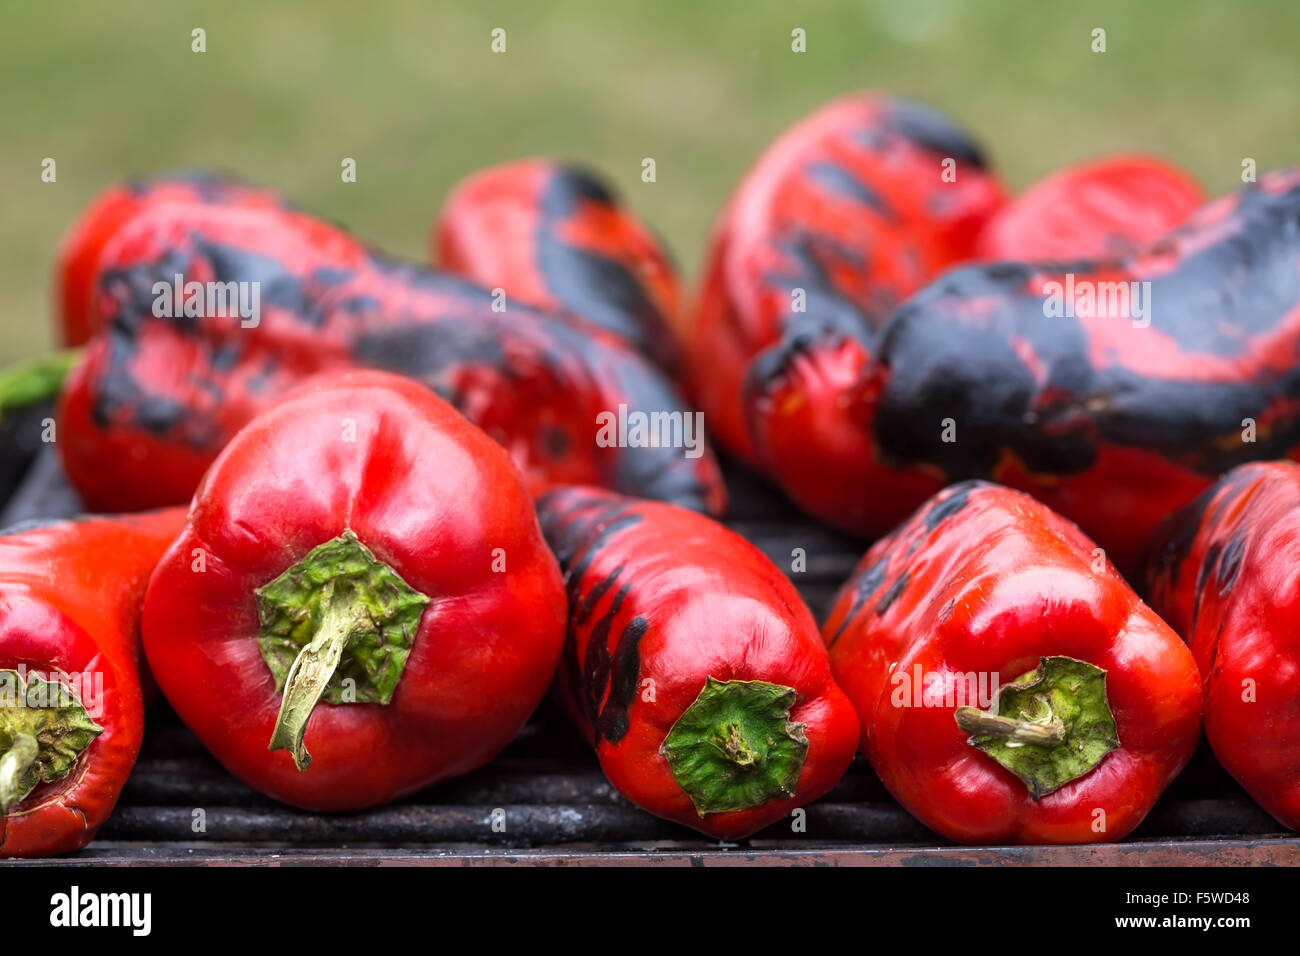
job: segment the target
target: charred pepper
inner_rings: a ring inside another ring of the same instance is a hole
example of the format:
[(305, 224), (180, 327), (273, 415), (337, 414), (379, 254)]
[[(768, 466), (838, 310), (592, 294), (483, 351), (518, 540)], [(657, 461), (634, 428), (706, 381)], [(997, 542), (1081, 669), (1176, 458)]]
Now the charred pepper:
[(842, 777), (857, 745), (858, 731), (852, 708), (834, 681), (811, 615), (786, 577), (753, 545), (709, 518), (668, 505), (631, 499), (593, 488), (564, 488), (547, 493), (538, 503), (543, 529), (563, 568), (569, 600), (568, 632), (557, 681), (560, 693), (614, 786), (642, 809), (720, 839), (739, 839), (784, 818), (824, 794)]
[(863, 752), (894, 797), (923, 823), (949, 838), (966, 843), (1076, 843), (1119, 840), (1135, 828), (1190, 757), (1199, 739), (1199, 678), (1195, 662), (1175, 633), (1146, 606), (1078, 528), (1023, 493), (979, 481), (950, 486), (927, 502), (897, 530), (871, 547), (837, 597), (822, 629), (836, 679), (854, 704), (861, 722)]
[(1290, 829), (1300, 828), (1300, 617), (1300, 466), (1289, 461), (1239, 465), (1161, 526), (1154, 540), (1147, 565), (1147, 582), (1153, 606), (1189, 644), (1202, 674), (1205, 736), (1219, 761), (1265, 810)]
[(552, 160), (530, 159), (492, 167), (471, 175), (454, 188), (440, 213), (431, 242), (432, 255), (443, 267), (488, 287), (496, 287), (533, 305), (582, 320), (614, 333), (670, 371), (676, 364), (668, 318), (678, 312), (679, 285), (675, 271), (658, 239), (619, 201), (611, 187), (586, 170)]

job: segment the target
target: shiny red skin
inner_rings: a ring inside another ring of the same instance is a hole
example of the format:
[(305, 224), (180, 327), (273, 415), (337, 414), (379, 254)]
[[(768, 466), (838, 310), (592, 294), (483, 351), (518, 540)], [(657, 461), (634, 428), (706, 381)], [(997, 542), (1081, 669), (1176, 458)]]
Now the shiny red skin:
[[(562, 646), (566, 603), (558, 569), (541, 536), (528, 492), (505, 452), (443, 401), (413, 381), (380, 372), (353, 372), (313, 379), (240, 431), (214, 463), (196, 493), (183, 532), (158, 564), (146, 595), (143, 620), (145, 650), (163, 692), (180, 716), (229, 771), (263, 793), (306, 810), (339, 811), (366, 808), (474, 769), (489, 761), (514, 737), (546, 691)], [(271, 673), (260, 654), (255, 590), (348, 528), (412, 587), (430, 597), (404, 671), (390, 704), (317, 704), (304, 737), (313, 762), (300, 773), (288, 751), (267, 750), (281, 702)], [(206, 552), (206, 572), (191, 571), (194, 549)], [(493, 571), (494, 549), (504, 549), (507, 572)], [(344, 421), (355, 422), (355, 442), (340, 441)]]
[(0, 670), (20, 669), (50, 680), (62, 674), (102, 678), (102, 696), (95, 702), (82, 695), (83, 704), (103, 731), (92, 741), (65, 779), (39, 785), (27, 798), (0, 818), (0, 857), (29, 857), (71, 852), (87, 845), (111, 812), (139, 752), (145, 715), (140, 683), (139, 615), (149, 573), (184, 521), (183, 508), (123, 518), (87, 518), (43, 526), (0, 536)]
[[(860, 457), (855, 410), (840, 404), (839, 368), (856, 366), (862, 358), (844, 355), (833, 370), (795, 369), (773, 393), (757, 397), (748, 392), (756, 358), (773, 350), (791, 330), (791, 287), (806, 288), (808, 319), (834, 321), (813, 297), (820, 286), (832, 286), (857, 321), (881, 324), (895, 305), (945, 267), (973, 256), (976, 236), (1004, 200), (1003, 188), (975, 154), (968, 159), (953, 153), (976, 152), (969, 142), (928, 143), (895, 117), (916, 115), (920, 108), (882, 94), (858, 93), (832, 101), (782, 134), (762, 155), (739, 185), (714, 228), (698, 303), (690, 323), (679, 329), (693, 395), (711, 429), (732, 452), (770, 472), (799, 499), (807, 479), (798, 461), (825, 475), (838, 459)], [(956, 182), (942, 182), (943, 160), (956, 158)], [(792, 461), (786, 445), (789, 433), (797, 433), (799, 451)], [(794, 252), (802, 245), (814, 264), (801, 263)], [(856, 189), (872, 194), (869, 202), (854, 196)], [(851, 340), (844, 348), (861, 351)], [(806, 431), (812, 421), (820, 431)]]
[(447, 197), (429, 239), (432, 261), (487, 287), (504, 289), (509, 297), (613, 331), (666, 368), (673, 368), (675, 360), (668, 320), (678, 314), (680, 293), (676, 272), (659, 240), (615, 195), (607, 185), (585, 170), (551, 159), (532, 158), (490, 167), (464, 178)]
[[(585, 737), (594, 746), (603, 771), (619, 792), (644, 810), (719, 839), (739, 839), (788, 817), (790, 813), (825, 794), (844, 774), (859, 741), (854, 711), (834, 680), (812, 616), (787, 578), (755, 546), (711, 519), (675, 506), (631, 499), (593, 488), (562, 488), (548, 493), (538, 502), (543, 528), (564, 569), (571, 607), (568, 634), (556, 688)], [(807, 724), (808, 751), (793, 798), (772, 800), (752, 809), (699, 815), (658, 750), (672, 727), (699, 695), (709, 676), (719, 681), (758, 680), (794, 687), (800, 694), (789, 719)], [(616, 682), (632, 689), (636, 697), (625, 710), (626, 730), (617, 740), (596, 731), (620, 705), (610, 687)], [(633, 650), (618, 651), (642, 620), (646, 626)], [(613, 673), (610, 659), (634, 663), (635, 672)], [(640, 690), (653, 680), (654, 700), (646, 701)], [(603, 669), (591, 670), (596, 659), (607, 661)], [(585, 702), (597, 703), (596, 720)]]
[(99, 194), (68, 229), (61, 242), (57, 256), (55, 273), (63, 342), (70, 347), (84, 344), (102, 327), (103, 315), (94, 307), (93, 292), (99, 259), (112, 244), (121, 227), (142, 212), (176, 202), (184, 203), (198, 201), (235, 205), (275, 207), (283, 204), (277, 192), (213, 174), (201, 173), (173, 173), (111, 186)]
[[(1199, 737), (1199, 677), (1194, 660), (1175, 633), (1140, 600), (1108, 562), (1094, 572), (1094, 545), (1073, 525), (1025, 494), (982, 482), (968, 482), (945, 489), (867, 553), (837, 597), (823, 629), (835, 678), (854, 704), (861, 719), (863, 753), (903, 807), (935, 831), (961, 843), (1080, 843), (1119, 840), (1136, 827), (1192, 755)], [(1121, 744), (1089, 772), (1034, 802), (1025, 784), (986, 754), (968, 744), (950, 706), (898, 706), (892, 698), (899, 674), (994, 674), (1002, 685), (1037, 667), (1040, 656), (1066, 655), (1106, 669), (1107, 694)], [(1105, 811), (1105, 832), (1093, 830), (1097, 808)]]
[(1156, 240), (1188, 220), (1207, 199), (1202, 189), (1188, 173), (1158, 158), (1142, 155), (1108, 156), (1061, 169), (1028, 187), (991, 219), (979, 237), (977, 256), (988, 259), (1039, 262), (1063, 262), (1112, 258), (1129, 254), (1139, 247)]
[(1300, 465), (1290, 462), (1265, 462), (1240, 465), (1162, 526), (1154, 543), (1146, 577), (1153, 607), (1188, 641), (1203, 676), (1205, 732), (1217, 759), (1263, 808), (1289, 829), (1300, 829)]
[[(364, 366), (397, 371), (424, 382), (509, 450), (535, 494), (555, 484), (593, 483), (718, 513), (725, 505), (725, 488), (711, 450), (689, 460), (676, 448), (598, 447), (596, 416), (624, 405), (644, 412), (689, 410), (665, 375), (615, 335), (521, 303), (495, 312), (490, 291), (447, 273), (389, 258), (332, 223), (292, 209), (197, 200), (164, 203), (136, 215), (118, 230), (98, 262), (98, 309), (111, 320), (64, 382), (57, 411), (61, 454), (68, 476), (88, 506), (97, 510), (132, 510), (187, 502), (203, 473), (233, 433), (312, 373)], [(178, 272), (188, 281), (257, 282), (262, 290), (260, 322), (248, 328), (234, 315), (154, 316), (154, 282), (171, 283)]]

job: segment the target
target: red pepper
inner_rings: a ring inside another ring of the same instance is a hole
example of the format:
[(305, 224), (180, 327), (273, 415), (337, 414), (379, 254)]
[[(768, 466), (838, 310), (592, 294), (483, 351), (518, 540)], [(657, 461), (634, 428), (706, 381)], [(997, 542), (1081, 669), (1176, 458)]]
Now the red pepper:
[(143, 726), (138, 629), (141, 604), (149, 573), (182, 524), (184, 511), (175, 510), (122, 518), (89, 518), (14, 531), (0, 536), (0, 857), (47, 855), (72, 851), (88, 844), (112, 810), (139, 751)]
[(630, 499), (597, 489), (571, 488), (551, 491), (538, 502), (543, 529), (564, 570), (570, 608), (568, 634), (557, 681), (562, 696), (614, 786), (640, 808), (721, 839), (739, 839), (781, 819), (827, 792), (844, 774), (859, 740), (852, 707), (834, 681), (812, 617), (791, 584), (761, 552), (736, 534), (705, 517), (673, 506)]
[(373, 806), (483, 765), (508, 743), (544, 696), (562, 646), (565, 599), (558, 568), (543, 541), (526, 487), (505, 452), (446, 403), (415, 382), (380, 372), (355, 372), (309, 382), (238, 433), (213, 465), (196, 494), (185, 527), (152, 576), (143, 610), (145, 651), (163, 692), (183, 720), (230, 771), (254, 788), (294, 806), (326, 812)]
[(966, 482), (941, 491), (897, 530), (872, 546), (838, 596), (823, 629), (835, 677), (851, 699), (861, 720), (863, 751), (892, 795), (927, 826), (952, 839), (968, 843), (1075, 843), (1119, 840), (1136, 827), (1191, 756), (1199, 737), (1199, 677), (1192, 657), (1173, 631), (1152, 612), (1077, 528), (1025, 494), (982, 482)]
[(980, 236), (977, 251), (980, 258), (1040, 262), (1071, 262), (1127, 256), (1187, 221), (1205, 200), (1204, 192), (1187, 173), (1153, 156), (1123, 155), (1103, 158), (1061, 169), (1029, 187), (993, 217)]
[(1290, 829), (1300, 829), (1300, 611), (1300, 467), (1290, 461), (1245, 464), (1230, 471), (1191, 504), (1165, 522), (1154, 539), (1146, 576), (1154, 608), (1189, 642), (1203, 678), (1205, 732), (1210, 745), (1222, 765), (1265, 810)]
[[(714, 512), (726, 503), (720, 472), (689, 409), (665, 376), (615, 336), (509, 300), (502, 312), (493, 293), (445, 273), (398, 262), (371, 249), (333, 224), (269, 204), (172, 202), (146, 208), (120, 227), (97, 261), (99, 308), (111, 320), (65, 383), (58, 410), (60, 448), (68, 474), (90, 508), (128, 510), (187, 501), (203, 472), (234, 433), (304, 378), (319, 371), (368, 366), (401, 372), (426, 383), (507, 448), (536, 494), (556, 483), (587, 482)], [(661, 414), (678, 426), (679, 447), (641, 442), (628, 431), (602, 443), (597, 416), (635, 417)], [(246, 318), (209, 293), (243, 292)], [(202, 310), (185, 287), (204, 292)], [(184, 303), (202, 315), (177, 314)]]
[(495, 166), (475, 173), (455, 187), (443, 207), (431, 239), (432, 256), (445, 267), (487, 287), (499, 287), (524, 302), (576, 318), (615, 333), (668, 370), (676, 363), (668, 319), (678, 312), (679, 285), (675, 272), (659, 240), (618, 200), (609, 186), (584, 169), (549, 160), (532, 159)]
[(122, 226), (143, 211), (168, 204), (201, 203), (276, 207), (284, 204), (277, 192), (210, 173), (197, 171), (188, 173), (171, 173), (112, 186), (99, 195), (73, 224), (63, 238), (57, 257), (56, 272), (63, 337), (66, 345), (82, 345), (101, 329), (104, 319), (94, 304), (94, 289), (100, 257), (111, 252), (114, 240)]
[[(805, 485), (836, 490), (841, 521), (861, 509), (860, 457), (870, 455), (858, 390), (869, 390), (860, 377), (870, 355), (862, 345), (900, 302), (943, 268), (973, 255), (976, 236), (1003, 201), (1003, 190), (986, 166), (979, 147), (959, 128), (926, 107), (879, 94), (857, 94), (837, 99), (785, 132), (765, 151), (737, 189), (714, 230), (694, 326), (682, 330), (690, 380), (712, 430), (731, 451), (763, 466), (804, 503)], [(790, 444), (770, 432), (766, 419), (775, 414), (789, 427)]]
[[(1041, 266), (1003, 262), (949, 269), (901, 305), (881, 326), (863, 320), (853, 289), (876, 274), (876, 257), (859, 264), (856, 279), (826, 273), (824, 283), (809, 285), (818, 307), (787, 315), (783, 344), (748, 356), (741, 399), (762, 465), (803, 508), (830, 524), (867, 536), (882, 534), (947, 482), (982, 477), (1030, 492), (1084, 529), (1125, 573), (1134, 572), (1142, 548), (1161, 518), (1190, 501), (1226, 469), (1258, 457), (1300, 457), (1300, 288), (1295, 281), (1300, 242), (1300, 169), (1273, 173), (1198, 212), (1188, 223), (1126, 258)], [(787, 295), (789, 282), (779, 272), (758, 273), (721, 290), (713, 308)], [(811, 248), (844, 228), (810, 209), (801, 221)], [(699, 371), (696, 386), (709, 391), (708, 372)]]

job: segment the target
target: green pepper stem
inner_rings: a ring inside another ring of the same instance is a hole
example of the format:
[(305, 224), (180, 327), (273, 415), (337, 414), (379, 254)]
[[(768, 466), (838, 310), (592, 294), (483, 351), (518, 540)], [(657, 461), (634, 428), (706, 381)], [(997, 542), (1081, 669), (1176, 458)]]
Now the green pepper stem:
[(357, 614), (350, 601), (336, 598), (332, 581), (327, 587), (319, 622), (311, 641), (303, 647), (295, 659), (285, 680), (280, 709), (268, 749), (272, 751), (283, 749), (290, 750), (299, 771), (304, 771), (311, 765), (311, 756), (305, 747), (304, 738), (308, 721), (339, 664), (348, 641), (359, 625)]
[(955, 719), (960, 729), (967, 733), (1001, 738), (1010, 743), (1050, 746), (1061, 742), (1065, 735), (1065, 727), (1059, 719), (1042, 722), (1021, 721), (990, 714), (973, 707), (966, 706), (955, 710)]
[(39, 743), (33, 735), (20, 733), (13, 737), (10, 747), (0, 758), (0, 815), (5, 814), (25, 796), (21, 782), (35, 763), (39, 754)]
[(57, 395), (67, 374), (80, 358), (83, 350), (78, 348), (58, 351), (16, 363), (0, 370), (0, 414), (52, 399)]
[(739, 723), (733, 721), (724, 725), (715, 736), (715, 747), (719, 755), (737, 766), (746, 767), (755, 764), (758, 758), (751, 744), (744, 734)]

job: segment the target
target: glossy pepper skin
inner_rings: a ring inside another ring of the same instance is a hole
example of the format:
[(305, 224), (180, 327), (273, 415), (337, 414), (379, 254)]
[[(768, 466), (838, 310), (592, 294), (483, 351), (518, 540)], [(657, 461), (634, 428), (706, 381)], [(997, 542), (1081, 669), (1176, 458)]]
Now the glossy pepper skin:
[(660, 503), (639, 501), (592, 488), (552, 490), (538, 502), (542, 527), (564, 571), (570, 609), (565, 649), (556, 680), (559, 691), (614, 787), (642, 809), (720, 839), (739, 839), (780, 820), (828, 791), (845, 772), (859, 740), (853, 709), (834, 681), (812, 617), (791, 584), (763, 554), (737, 535), (704, 516)]
[[(620, 410), (694, 418), (665, 376), (613, 335), (519, 303), (497, 312), (491, 292), (447, 273), (390, 260), (334, 225), (299, 212), (270, 205), (171, 202), (143, 211), (121, 226), (99, 261), (97, 286), (108, 323), (64, 384), (58, 407), (59, 445), (68, 474), (90, 508), (126, 511), (188, 501), (203, 472), (234, 433), (304, 378), (321, 371), (368, 366), (397, 371), (423, 381), (508, 449), (536, 494), (555, 483), (590, 482), (703, 510), (720, 512), (726, 498), (717, 464), (700, 435), (694, 458), (679, 447), (632, 447), (598, 444), (597, 415)], [(245, 301), (247, 317), (217, 303), (214, 313), (185, 316), (154, 304), (179, 273), (187, 283), (245, 283)], [(252, 290), (258, 290), (258, 316), (252, 317)]]
[(98, 259), (108, 250), (110, 258), (112, 244), (120, 228), (139, 213), (171, 203), (203, 202), (212, 204), (275, 207), (284, 205), (276, 191), (244, 183), (234, 178), (207, 171), (171, 172), (111, 186), (98, 195), (65, 233), (56, 259), (56, 284), (64, 345), (83, 345), (101, 328), (103, 317), (95, 300)]
[[(731, 451), (762, 467), (813, 513), (855, 522), (861, 510), (859, 474), (875, 463), (870, 438), (869, 370), (875, 333), (895, 306), (939, 271), (972, 255), (977, 235), (1003, 201), (1003, 189), (987, 167), (980, 149), (965, 133), (929, 108), (881, 94), (861, 93), (837, 99), (786, 131), (765, 151), (738, 187), (714, 228), (697, 307), (689, 325), (680, 329), (691, 387), (711, 429)], [(887, 504), (893, 496), (887, 485), (873, 493)]]
[[(136, 758), (141, 742), (144, 716), (140, 682), (139, 616), (148, 575), (184, 521), (183, 509), (119, 518), (88, 518), (18, 529), (0, 535), (0, 857), (42, 856), (73, 851), (89, 843), (112, 810)], [(24, 734), (36, 743), (24, 761)]]
[(558, 568), (541, 535), (526, 486), (503, 449), (418, 382), (367, 370), (310, 381), (238, 433), (203, 478), (184, 528), (151, 577), (143, 612), (144, 647), (161, 689), (182, 719), (232, 773), (264, 794), (306, 810), (341, 811), (370, 807), (483, 765), (512, 739), (546, 691), (563, 643), (565, 598)]
[(1300, 829), (1300, 614), (1300, 467), (1291, 462), (1261, 462), (1239, 466), (1162, 525), (1155, 538), (1147, 568), (1147, 582), (1153, 607), (1188, 641), (1203, 676), (1205, 734), (1218, 760), (1265, 810), (1290, 829)]
[(679, 309), (679, 284), (673, 265), (657, 237), (621, 202), (607, 183), (580, 167), (549, 159), (529, 159), (494, 166), (470, 175), (453, 189), (442, 209), (430, 240), (433, 261), (488, 288), (502, 288), (510, 296), (552, 312), (563, 313), (614, 333), (670, 371), (677, 365), (668, 318)]
[(1069, 262), (1092, 259), (1111, 259), (1129, 255), (1185, 223), (1207, 199), (1199, 185), (1184, 171), (1156, 157), (1140, 155), (1107, 156), (1058, 170), (1020, 193), (988, 222), (978, 240), (977, 257), (996, 261)]
[(863, 485), (874, 488), (857, 526), (866, 531), (886, 526), (892, 515), (874, 504), (879, 485), (922, 490), (920, 476), (992, 479), (1029, 492), (1080, 526), (1126, 574), (1135, 572), (1144, 545), (1161, 519), (1191, 501), (1219, 474), (1247, 460), (1300, 454), (1300, 170), (1276, 172), (1202, 209), (1187, 224), (1128, 258), (1114, 262), (1040, 266), (1005, 263), (952, 269), (897, 310), (875, 345), (871, 436), (883, 466), (858, 474)]
[[(982, 482), (949, 486), (869, 550), (837, 597), (823, 628), (834, 674), (860, 716), (864, 754), (897, 800), (928, 827), (963, 843), (1076, 843), (1120, 840), (1137, 825), (1189, 759), (1199, 738), (1199, 678), (1194, 660), (1175, 633), (1145, 605), (1075, 526), (1023, 493)], [(999, 715), (987, 714), (996, 701)]]

